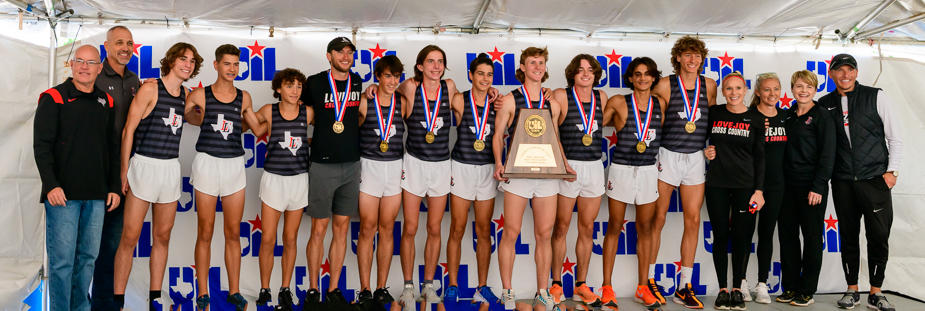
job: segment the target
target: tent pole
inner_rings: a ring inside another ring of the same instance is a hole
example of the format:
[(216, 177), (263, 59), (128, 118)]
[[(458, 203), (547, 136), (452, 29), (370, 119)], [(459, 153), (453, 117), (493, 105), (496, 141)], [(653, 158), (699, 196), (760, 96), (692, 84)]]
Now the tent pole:
[(478, 34), (480, 26), (482, 23), (485, 14), (491, 2), (491, 0), (483, 0), (481, 7), (472, 26), (471, 34)]
[(47, 13), (43, 10), (33, 7), (18, 0), (3, 0), (21, 9), (25, 12), (35, 15), (40, 16), (47, 16)]
[(896, 0), (884, 0), (871, 12), (859, 21), (846, 33), (842, 34), (840, 30), (836, 29), (836, 34), (841, 41), (845, 42), (849, 40), (853, 40), (857, 35), (860, 30), (865, 27), (874, 19), (881, 13), (890, 5)]
[(925, 19), (925, 13), (920, 13), (904, 19), (894, 21), (890, 23), (871, 29), (859, 32), (855, 36), (860, 38), (868, 37), (906, 25), (920, 20)]

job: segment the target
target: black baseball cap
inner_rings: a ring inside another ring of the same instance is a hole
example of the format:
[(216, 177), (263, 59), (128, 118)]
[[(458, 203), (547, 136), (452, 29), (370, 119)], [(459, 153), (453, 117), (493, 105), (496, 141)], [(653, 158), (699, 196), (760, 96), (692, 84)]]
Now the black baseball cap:
[(857, 63), (854, 57), (849, 54), (844, 53), (836, 55), (832, 58), (831, 63), (829, 69), (830, 71), (838, 68), (843, 65), (849, 65), (855, 69), (857, 69)]
[(326, 52), (337, 51), (342, 49), (347, 46), (351, 47), (355, 52), (356, 48), (355, 46), (347, 37), (339, 37), (334, 39), (328, 43)]

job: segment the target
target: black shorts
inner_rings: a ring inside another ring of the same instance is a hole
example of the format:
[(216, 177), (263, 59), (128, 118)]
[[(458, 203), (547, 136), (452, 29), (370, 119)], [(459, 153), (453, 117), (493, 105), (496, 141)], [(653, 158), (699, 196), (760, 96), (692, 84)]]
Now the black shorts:
[(312, 163), (308, 173), (310, 187), (308, 197), (308, 206), (305, 210), (308, 215), (313, 218), (329, 218), (334, 214), (344, 216), (354, 216), (358, 214), (359, 185), (359, 177), (360, 165), (359, 161), (339, 163)]

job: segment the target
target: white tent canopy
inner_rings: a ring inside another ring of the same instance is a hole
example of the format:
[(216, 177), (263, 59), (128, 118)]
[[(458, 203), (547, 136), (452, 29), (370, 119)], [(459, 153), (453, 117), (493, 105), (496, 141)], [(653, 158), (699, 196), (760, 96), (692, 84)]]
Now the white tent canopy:
[[(36, 15), (44, 16), (48, 5), (54, 5), (53, 15), (62, 13), (71, 20), (95, 21), (99, 19), (121, 19), (179, 24), (185, 22), (202, 25), (291, 29), (358, 29), (445, 28), (451, 31), (469, 31), (473, 28), (507, 29), (565, 30), (583, 33), (689, 33), (781, 37), (822, 35), (827, 38), (836, 38), (835, 30), (847, 31), (882, 4), (889, 5), (868, 24), (867, 29), (925, 13), (925, 0), (815, 0), (763, 1), (709, 0), (675, 1), (593, 0), (573, 1), (534, 0), (528, 1), (480, 0), (448, 1), (354, 0), (315, 2), (296, 1), (236, 0), (197, 1), (143, 0), (104, 1), (92, 0), (6, 0), (0, 3), (0, 12), (15, 15), (22, 8), (31, 8)], [(916, 21), (884, 35), (888, 38), (919, 41), (925, 39), (925, 22)]]

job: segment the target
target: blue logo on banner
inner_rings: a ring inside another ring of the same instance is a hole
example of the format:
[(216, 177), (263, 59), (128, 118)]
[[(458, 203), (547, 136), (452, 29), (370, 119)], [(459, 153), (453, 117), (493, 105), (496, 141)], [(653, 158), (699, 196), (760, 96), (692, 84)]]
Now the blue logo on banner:
[(237, 81), (249, 79), (252, 81), (271, 81), (277, 72), (276, 67), (276, 49), (274, 48), (259, 45), (255, 40), (254, 45), (239, 47), (241, 52), (240, 59), (240, 66), (241, 70), (235, 80)]
[[(490, 241), (491, 245), (491, 252), (494, 254), (503, 235), (504, 219), (504, 215), (501, 213), (500, 218), (491, 220), (490, 229), (494, 237), (492, 241)], [(524, 255), (530, 253), (529, 244), (522, 243), (522, 233), (518, 235), (518, 236), (514, 246), (516, 255)], [(477, 237), (475, 233), (475, 223), (473, 220), (472, 225), (472, 245), (474, 251), (477, 247)]]
[[(728, 56), (728, 52), (725, 52), (723, 56), (708, 58), (704, 60), (704, 66), (703, 75), (713, 78), (713, 76), (708, 74), (709, 71), (716, 75), (715, 80), (718, 87), (724, 78), (733, 72), (739, 72), (745, 77), (747, 77), (744, 72), (744, 60), (741, 58), (737, 58), (732, 56)], [(746, 85), (748, 89), (752, 88), (751, 84), (752, 80), (750, 79), (745, 79)]]
[(828, 218), (824, 220), (825, 224), (825, 233), (824, 240), (823, 249), (830, 253), (840, 253), (840, 246), (841, 242), (840, 235), (838, 229), (838, 219), (833, 218), (831, 213)]
[[(396, 221), (393, 228), (392, 232), (393, 242), (393, 256), (400, 255), (400, 246), (402, 222), (400, 221)], [(354, 254), (357, 254), (357, 245), (359, 237), (360, 231), (360, 222), (356, 221), (352, 221), (350, 225), (351, 245), (351, 249)], [(378, 241), (379, 233), (377, 232), (373, 239), (373, 250), (375, 251), (378, 245)]]
[(835, 91), (836, 87), (835, 83), (831, 78), (828, 73), (828, 68), (831, 62), (831, 57), (829, 60), (823, 61), (806, 61), (806, 70), (813, 72), (820, 76), (817, 80), (820, 82), (818, 87), (817, 92), (830, 92)]
[[(132, 57), (126, 67), (130, 71), (135, 73), (143, 80), (149, 78), (160, 78), (160, 71), (159, 62), (160, 58), (158, 58), (158, 62), (154, 63), (152, 55), (152, 46), (139, 44), (134, 44)], [(107, 52), (104, 45), (100, 44), (99, 47), (101, 54), (101, 59), (105, 59), (107, 56)]]
[[(492, 60), (494, 64), (493, 79), (492, 85), (522, 85), (515, 77), (516, 70), (519, 68), (519, 60), (515, 59), (514, 53), (499, 52), (496, 46), (493, 51), (486, 52)], [(466, 67), (477, 57), (479, 53), (466, 53)], [(470, 83), (472, 82), (467, 75), (467, 79)]]
[[(353, 71), (360, 75), (363, 83), (378, 83), (378, 80), (373, 73), (376, 63), (383, 57), (389, 55), (396, 55), (396, 51), (390, 51), (384, 48), (380, 48), (380, 45), (377, 43), (375, 48), (367, 49), (362, 49), (354, 53), (354, 58)], [(405, 81), (405, 73), (401, 73), (400, 81)]]
[[(713, 235), (712, 225), (711, 221), (704, 221), (703, 224), (704, 248), (708, 253), (713, 253), (714, 238)], [(727, 244), (727, 252), (730, 253), (732, 252), (732, 246), (731, 235)], [(755, 253), (756, 243), (752, 241), (750, 248), (750, 253)]]
[(259, 168), (263, 168), (266, 159), (268, 138), (267, 132), (262, 136), (258, 138), (251, 133), (243, 133), (242, 136), (243, 143), (245, 150), (250, 152), (250, 156), (246, 159), (245, 168), (249, 168), (254, 167)]
[[(258, 213), (253, 220), (245, 220), (240, 223), (240, 236), (242, 240), (241, 255), (243, 258), (249, 255), (252, 257), (259, 257), (259, 253), (262, 242), (263, 231), (262, 228), (262, 222)], [(279, 244), (283, 242), (278, 239), (274, 238), (274, 245), (273, 251), (274, 257), (278, 257), (282, 255), (283, 249), (283, 245)], [(247, 245), (243, 244), (244, 240), (247, 240)]]
[[(664, 287), (663, 295), (668, 296), (673, 295), (682, 284), (678, 284), (681, 278), (680, 276), (681, 266), (680, 262), (676, 262), (672, 263), (659, 263), (655, 265), (655, 281)], [(694, 263), (693, 270), (693, 274), (691, 277), (691, 281), (692, 289), (696, 295), (705, 295), (707, 291), (708, 286), (700, 283), (701, 268), (699, 263)]]
[[(188, 266), (186, 267), (169, 267), (167, 270), (169, 290), (169, 296), (174, 303), (175, 310), (182, 311), (195, 311), (195, 299), (198, 295), (197, 280), (195, 266)], [(210, 310), (219, 311), (232, 311), (236, 310), (234, 305), (226, 302), (229, 292), (222, 290), (222, 279), (226, 274), (221, 267), (211, 267), (208, 274), (209, 278), (208, 282), (210, 299)]]
[(781, 288), (781, 263), (778, 261), (773, 261), (769, 271), (771, 276), (768, 280), (769, 293), (778, 293)]
[[(617, 255), (635, 255), (637, 252), (637, 234), (635, 222), (624, 220), (618, 238), (618, 244)], [(594, 222), (593, 226), (592, 237), (593, 241), (592, 252), (598, 255), (603, 255), (603, 244), (604, 238), (609, 229), (609, 222)]]
[(629, 87), (624, 82), (622, 78), (627, 69), (627, 65), (632, 61), (632, 57), (617, 54), (613, 48), (610, 54), (595, 56), (603, 70), (603, 73), (600, 82), (596, 87), (623, 88)]

